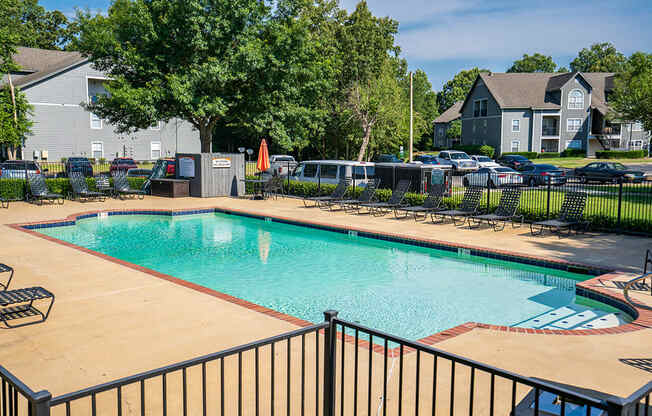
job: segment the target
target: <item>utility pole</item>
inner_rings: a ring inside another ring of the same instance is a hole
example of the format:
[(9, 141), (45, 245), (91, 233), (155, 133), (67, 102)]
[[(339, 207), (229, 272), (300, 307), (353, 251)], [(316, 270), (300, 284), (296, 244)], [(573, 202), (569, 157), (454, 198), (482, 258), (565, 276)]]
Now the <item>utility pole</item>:
[(409, 162), (412, 163), (413, 161), (413, 73), (411, 72), (409, 73), (410, 77), (410, 121), (409, 142)]

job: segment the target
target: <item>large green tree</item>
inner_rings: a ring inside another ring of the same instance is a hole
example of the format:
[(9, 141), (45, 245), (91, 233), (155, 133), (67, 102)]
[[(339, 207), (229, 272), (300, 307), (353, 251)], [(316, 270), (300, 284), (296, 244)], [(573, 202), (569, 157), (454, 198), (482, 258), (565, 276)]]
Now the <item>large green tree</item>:
[(617, 75), (613, 97), (610, 101), (610, 105), (614, 111), (613, 118), (630, 121), (637, 121), (643, 123), (644, 129), (648, 131), (652, 131), (652, 54), (639, 52), (632, 55), (625, 64), (622, 72)]
[(166, 121), (175, 117), (188, 121), (199, 131), (202, 152), (210, 152), (213, 129), (219, 121), (238, 120), (237, 112), (243, 110), (249, 114), (258, 113), (257, 118), (249, 120), (250, 128), (288, 140), (290, 135), (278, 132), (288, 123), (301, 121), (302, 106), (291, 99), (298, 94), (298, 86), (307, 79), (312, 80), (311, 68), (304, 68), (305, 59), (291, 59), (293, 48), (304, 58), (304, 45), (297, 37), (306, 36), (301, 27), (287, 27), (299, 10), (291, 1), (280, 2), (273, 8), (257, 0), (117, 0), (111, 5), (107, 16), (79, 14), (79, 23), (81, 30), (78, 45), (97, 69), (107, 73), (112, 79), (106, 83), (108, 94), (85, 107), (108, 121), (121, 133), (148, 127), (158, 120)]
[(603, 43), (597, 43), (581, 50), (576, 58), (569, 64), (572, 71), (583, 72), (621, 72), (626, 61), (626, 57), (616, 49), (613, 44), (607, 42)]
[(509, 73), (524, 73), (543, 72), (547, 73), (554, 72), (557, 66), (557, 65), (550, 56), (543, 55), (539, 53), (535, 53), (532, 55), (524, 54), (521, 59), (514, 61), (513, 65), (506, 71)]
[(3, 0), (1, 7), (5, 10), (9, 9), (8, 20), (8, 25), (16, 39), (16, 45), (22, 46), (46, 49), (64, 49), (70, 47), (71, 41), (75, 36), (77, 28), (75, 24), (71, 24), (65, 15), (57, 10), (47, 10), (35, 0)]
[(440, 113), (442, 113), (452, 106), (456, 101), (464, 100), (471, 89), (476, 79), (481, 72), (491, 72), (488, 70), (475, 67), (469, 70), (462, 70), (451, 79), (444, 84), (442, 90), (438, 93), (437, 98)]

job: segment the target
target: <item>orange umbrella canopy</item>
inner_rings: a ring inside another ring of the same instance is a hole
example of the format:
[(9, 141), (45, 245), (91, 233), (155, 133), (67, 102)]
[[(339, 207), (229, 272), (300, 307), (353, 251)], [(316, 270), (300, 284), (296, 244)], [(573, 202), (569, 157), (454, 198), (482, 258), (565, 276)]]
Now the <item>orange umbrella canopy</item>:
[(270, 165), (268, 149), (267, 144), (265, 139), (262, 139), (258, 153), (257, 168), (260, 171), (265, 171), (269, 169)]

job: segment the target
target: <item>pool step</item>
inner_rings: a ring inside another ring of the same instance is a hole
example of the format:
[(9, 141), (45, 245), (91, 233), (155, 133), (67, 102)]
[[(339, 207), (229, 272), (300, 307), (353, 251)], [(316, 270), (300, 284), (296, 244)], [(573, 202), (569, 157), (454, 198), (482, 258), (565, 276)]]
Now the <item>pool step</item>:
[(516, 325), (518, 327), (540, 329), (560, 330), (591, 329), (597, 329), (613, 327), (620, 325), (626, 322), (622, 315), (615, 313), (610, 313), (596, 309), (565, 306), (550, 311), (535, 317)]

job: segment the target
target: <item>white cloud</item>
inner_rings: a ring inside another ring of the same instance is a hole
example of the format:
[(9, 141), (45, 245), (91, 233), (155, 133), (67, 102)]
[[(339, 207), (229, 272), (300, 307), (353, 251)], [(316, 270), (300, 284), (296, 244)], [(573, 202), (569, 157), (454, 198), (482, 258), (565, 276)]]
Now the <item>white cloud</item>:
[[(378, 16), (389, 16), (403, 24), (422, 21), (428, 18), (432, 18), (444, 14), (471, 9), (482, 3), (480, 0), (367, 0), (368, 6), (373, 13)], [(340, 5), (351, 13), (354, 9), (360, 0), (340, 0)]]

